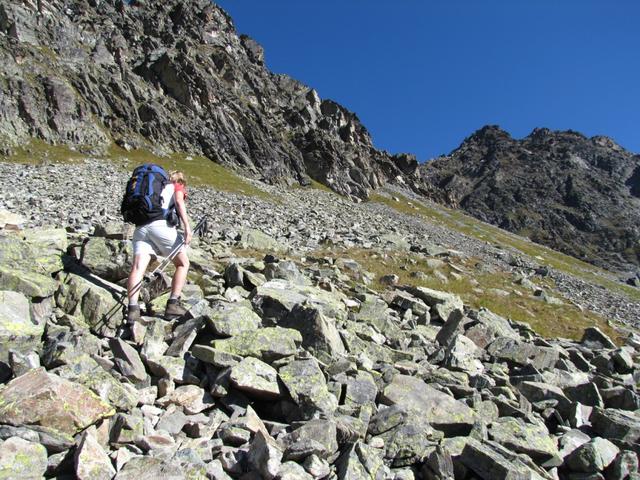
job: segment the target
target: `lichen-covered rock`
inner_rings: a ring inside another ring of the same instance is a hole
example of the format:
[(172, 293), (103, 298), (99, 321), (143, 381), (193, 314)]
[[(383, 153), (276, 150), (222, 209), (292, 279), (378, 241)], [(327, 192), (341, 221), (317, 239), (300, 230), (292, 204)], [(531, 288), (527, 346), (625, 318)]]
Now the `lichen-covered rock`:
[(381, 451), (373, 448), (361, 442), (357, 442), (344, 451), (336, 463), (337, 474), (339, 480), (382, 480), (386, 478), (389, 472), (387, 467), (385, 467)]
[(344, 295), (338, 292), (328, 292), (316, 287), (301, 285), (278, 279), (274, 279), (260, 286), (252, 292), (251, 298), (255, 310), (264, 317), (277, 319), (282, 319), (293, 310), (294, 306), (304, 304), (315, 307), (328, 317), (333, 318), (344, 318), (346, 314), (346, 308), (343, 301)]
[(227, 339), (215, 340), (212, 345), (214, 349), (245, 357), (252, 356), (260, 359), (268, 363), (275, 360), (294, 354), (297, 350), (297, 346), (303, 341), (299, 331), (277, 327), (269, 327), (245, 332)]
[(381, 397), (382, 403), (389, 405), (396, 405), (408, 411), (414, 412), (425, 421), (437, 429), (450, 434), (468, 433), (477, 419), (475, 413), (468, 406), (452, 397), (433, 388), (418, 378), (405, 375), (395, 375), (391, 383), (386, 386)]
[(569, 469), (575, 472), (590, 473), (601, 472), (606, 468), (614, 461), (620, 450), (612, 443), (606, 439), (596, 437), (590, 441), (579, 446), (564, 460)]
[(55, 375), (47, 373), (43, 368), (39, 368), (13, 380), (0, 393), (0, 423), (17, 426), (26, 425), (37, 425), (67, 436), (71, 436), (102, 419), (111, 416), (115, 413), (113, 408), (84, 386), (61, 378)]
[(251, 397), (259, 399), (270, 400), (276, 399), (281, 396), (280, 387), (278, 381), (278, 372), (271, 366), (253, 357), (247, 357), (236, 365), (232, 367), (229, 376), (230, 380), (234, 387)]
[(160, 479), (167, 480), (184, 480), (185, 476), (184, 471), (178, 464), (161, 458), (149, 456), (139, 456), (133, 458), (127, 462), (114, 478), (114, 480), (156, 480)]
[(101, 366), (92, 358), (85, 353), (75, 357), (67, 364), (55, 370), (56, 374), (63, 378), (82, 385), (90, 389), (101, 398), (118, 409), (127, 411), (133, 408), (137, 405), (139, 397), (137, 390), (133, 386), (125, 384), (118, 380)]
[(489, 431), (489, 435), (491, 439), (512, 450), (526, 454), (535, 460), (542, 462), (547, 460), (552, 457), (558, 455), (558, 451), (556, 442), (544, 425), (529, 424), (520, 419), (505, 417), (494, 421), (490, 426)]
[(473, 438), (467, 438), (463, 449), (459, 459), (465, 466), (476, 474), (481, 480), (528, 480), (535, 477), (530, 469), (519, 461), (513, 459), (514, 456), (507, 450), (499, 445), (488, 442), (481, 442)]
[(37, 324), (32, 321), (31, 317), (29, 300), (21, 293), (10, 291), (0, 291), (0, 361), (8, 363), (10, 349), (23, 353), (41, 350), (41, 338), (44, 332), (45, 323)]
[(330, 393), (327, 387), (326, 380), (317, 362), (314, 358), (300, 360), (295, 360), (284, 366), (279, 369), (279, 376), (283, 383), (287, 388), (292, 398), (300, 408), (302, 415), (306, 418), (311, 418), (317, 413), (321, 413), (325, 415), (331, 415), (337, 408), (338, 402), (334, 395)]
[(241, 231), (239, 242), (242, 247), (262, 251), (266, 251), (283, 252), (287, 251), (288, 247), (282, 244), (273, 238), (259, 230), (247, 228)]
[(18, 437), (11, 437), (0, 444), (0, 479), (5, 480), (42, 478), (47, 468), (47, 452), (44, 446), (37, 443), (31, 442)]
[(329, 361), (337, 356), (345, 353), (345, 349), (334, 320), (322, 314), (319, 309), (306, 307), (298, 305), (278, 324), (283, 327), (298, 330), (302, 336), (302, 347), (306, 349), (315, 356)]
[(261, 319), (258, 315), (245, 305), (240, 305), (239, 304), (221, 304), (210, 313), (207, 317), (207, 324), (213, 333), (220, 336), (229, 337), (237, 335), (255, 330), (261, 326)]
[(111, 480), (116, 473), (110, 459), (105, 451), (95, 437), (96, 433), (95, 426), (83, 432), (74, 456), (76, 477), (80, 480)]
[(21, 293), (30, 298), (40, 298), (52, 296), (58, 288), (58, 284), (52, 277), (36, 272), (11, 268), (4, 266), (0, 266), (0, 290), (9, 290)]
[(249, 449), (249, 464), (266, 479), (271, 480), (277, 476), (280, 471), (281, 463), (283, 455), (283, 451), (279, 444), (271, 437), (267, 435), (262, 431), (258, 431), (255, 435)]
[(640, 441), (640, 418), (635, 413), (614, 409), (602, 409), (596, 408), (591, 417), (591, 421), (594, 431), (601, 436), (607, 439), (620, 441), (631, 446)]
[(409, 289), (410, 293), (424, 302), (431, 307), (432, 313), (436, 313), (439, 318), (446, 322), (448, 319), (451, 312), (457, 309), (462, 311), (463, 307), (463, 303), (459, 296), (449, 293), (435, 290), (424, 287), (414, 287)]
[(0, 235), (0, 265), (9, 266), (18, 270), (24, 270), (46, 275), (50, 275), (63, 269), (62, 254), (67, 250), (67, 235), (65, 229), (51, 229), (39, 228), (25, 230), (16, 234)]
[(96, 237), (92, 237), (83, 247), (82, 263), (94, 274), (109, 281), (114, 282), (127, 278), (130, 271), (133, 258), (132, 242), (121, 240), (111, 240), (106, 238)]

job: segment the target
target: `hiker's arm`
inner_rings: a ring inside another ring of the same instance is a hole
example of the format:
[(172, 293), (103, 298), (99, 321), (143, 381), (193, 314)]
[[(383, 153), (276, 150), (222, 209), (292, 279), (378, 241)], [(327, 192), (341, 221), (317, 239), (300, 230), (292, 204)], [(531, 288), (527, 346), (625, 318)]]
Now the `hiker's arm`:
[(186, 211), (186, 207), (184, 199), (184, 192), (179, 190), (174, 193), (176, 207), (178, 215), (182, 223), (184, 229), (185, 239), (185, 243), (188, 244), (191, 242), (192, 236), (192, 232), (189, 224), (188, 217)]

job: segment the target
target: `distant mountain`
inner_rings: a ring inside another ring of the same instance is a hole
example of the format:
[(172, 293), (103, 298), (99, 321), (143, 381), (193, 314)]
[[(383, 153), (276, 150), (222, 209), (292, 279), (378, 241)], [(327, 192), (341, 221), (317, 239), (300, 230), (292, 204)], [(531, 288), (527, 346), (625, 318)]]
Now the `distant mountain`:
[(310, 177), (343, 194), (364, 199), (369, 190), (402, 173), (395, 163), (415, 162), (415, 157), (395, 156), (374, 149), (368, 132), (355, 115), (333, 101), (320, 99), (316, 91), (285, 75), (272, 74), (265, 66), (263, 48), (248, 36), (238, 36), (230, 16), (208, 0), (126, 1), (118, 0), (0, 0), (0, 138), (5, 152), (36, 137), (51, 143), (72, 145), (84, 151), (104, 150), (114, 143), (129, 148), (145, 148), (160, 152), (180, 151), (198, 154), (276, 184), (309, 183)]
[(599, 136), (588, 138), (574, 131), (551, 131), (547, 129), (536, 129), (526, 138), (518, 141), (496, 126), (486, 126), (470, 136), (451, 154), (420, 166), (415, 175), (420, 179), (413, 186), (422, 193), (450, 206), (463, 209), (477, 218), (529, 237), (533, 240), (566, 253), (610, 269), (627, 270), (640, 265), (640, 156), (627, 151), (607, 137)]

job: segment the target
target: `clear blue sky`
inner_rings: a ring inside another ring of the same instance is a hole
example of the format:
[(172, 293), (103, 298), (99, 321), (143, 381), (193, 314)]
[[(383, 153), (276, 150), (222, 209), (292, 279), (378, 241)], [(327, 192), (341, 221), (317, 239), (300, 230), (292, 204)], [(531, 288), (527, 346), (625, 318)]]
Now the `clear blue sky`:
[(485, 124), (498, 124), (517, 138), (528, 135), (533, 128), (572, 129), (588, 135), (608, 135), (630, 151), (640, 153), (640, 0), (316, 0), (225, 0), (216, 2), (232, 15), (239, 33), (246, 33), (264, 46), (267, 67), (277, 73), (285, 73), (316, 89), (322, 99), (333, 99), (356, 113), (370, 132), (376, 147), (395, 153), (411, 152), (422, 161), (455, 149), (463, 139)]

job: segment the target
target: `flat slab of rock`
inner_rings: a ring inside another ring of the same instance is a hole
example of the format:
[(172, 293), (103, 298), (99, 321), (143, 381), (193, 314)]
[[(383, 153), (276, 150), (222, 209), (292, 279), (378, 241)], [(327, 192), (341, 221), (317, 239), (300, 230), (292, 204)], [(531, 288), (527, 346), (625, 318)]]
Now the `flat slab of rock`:
[(274, 279), (256, 288), (251, 297), (255, 310), (264, 317), (282, 319), (297, 305), (305, 304), (315, 307), (328, 317), (333, 318), (343, 318), (347, 315), (344, 301), (346, 297), (342, 294), (337, 292), (329, 292), (316, 287), (300, 285), (282, 279)]
[(0, 393), (0, 423), (17, 426), (28, 425), (37, 425), (65, 435), (71, 436), (102, 419), (114, 415), (115, 410), (91, 391), (85, 387), (46, 372), (42, 367), (31, 371), (13, 380)]
[(523, 465), (514, 462), (509, 459), (509, 452), (505, 449), (498, 448), (501, 446), (484, 442), (480, 442), (472, 438), (468, 438), (459, 459), (464, 465), (475, 473), (481, 480), (529, 480), (534, 477), (531, 471)]
[(595, 409), (590, 419), (594, 430), (601, 436), (608, 439), (617, 440), (632, 445), (640, 441), (640, 419), (638, 415), (630, 412), (614, 409)]
[(113, 480), (184, 480), (185, 475), (182, 469), (179, 465), (167, 461), (160, 458), (148, 456), (135, 457), (128, 461), (118, 473)]
[(47, 452), (44, 446), (37, 443), (31, 442), (18, 437), (12, 437), (0, 444), (0, 479), (21, 479), (42, 478), (47, 468)]
[(26, 296), (21, 293), (10, 291), (0, 291), (0, 361), (8, 363), (9, 350), (12, 349), (22, 353), (40, 349), (41, 338), (44, 331), (44, 323), (40, 324), (36, 324), (31, 320), (30, 303)]
[(277, 399), (281, 396), (280, 387), (278, 383), (278, 372), (271, 366), (253, 357), (247, 357), (238, 364), (232, 367), (229, 377), (232, 384), (239, 390), (254, 398), (269, 400)]
[(256, 357), (266, 362), (270, 362), (278, 359), (292, 355), (297, 351), (297, 345), (302, 342), (302, 337), (298, 331), (291, 329), (286, 329), (278, 327), (269, 327), (243, 333), (228, 339), (215, 340), (212, 345), (215, 350), (227, 352), (244, 357), (249, 356)]
[(452, 397), (433, 388), (418, 378), (405, 375), (396, 375), (390, 384), (386, 386), (381, 397), (381, 402), (388, 405), (396, 405), (406, 410), (417, 414), (434, 428), (451, 435), (468, 434), (477, 418), (476, 414), (468, 406)]
[(497, 420), (490, 425), (489, 436), (495, 441), (508, 448), (517, 452), (524, 453), (528, 455), (535, 460), (544, 461), (558, 454), (557, 444), (545, 426), (529, 424), (520, 419), (505, 417)]
[(228, 337), (234, 336), (246, 332), (255, 330), (261, 326), (261, 318), (252, 310), (245, 305), (229, 304), (224, 304), (211, 311), (207, 317), (207, 325), (216, 335)]

